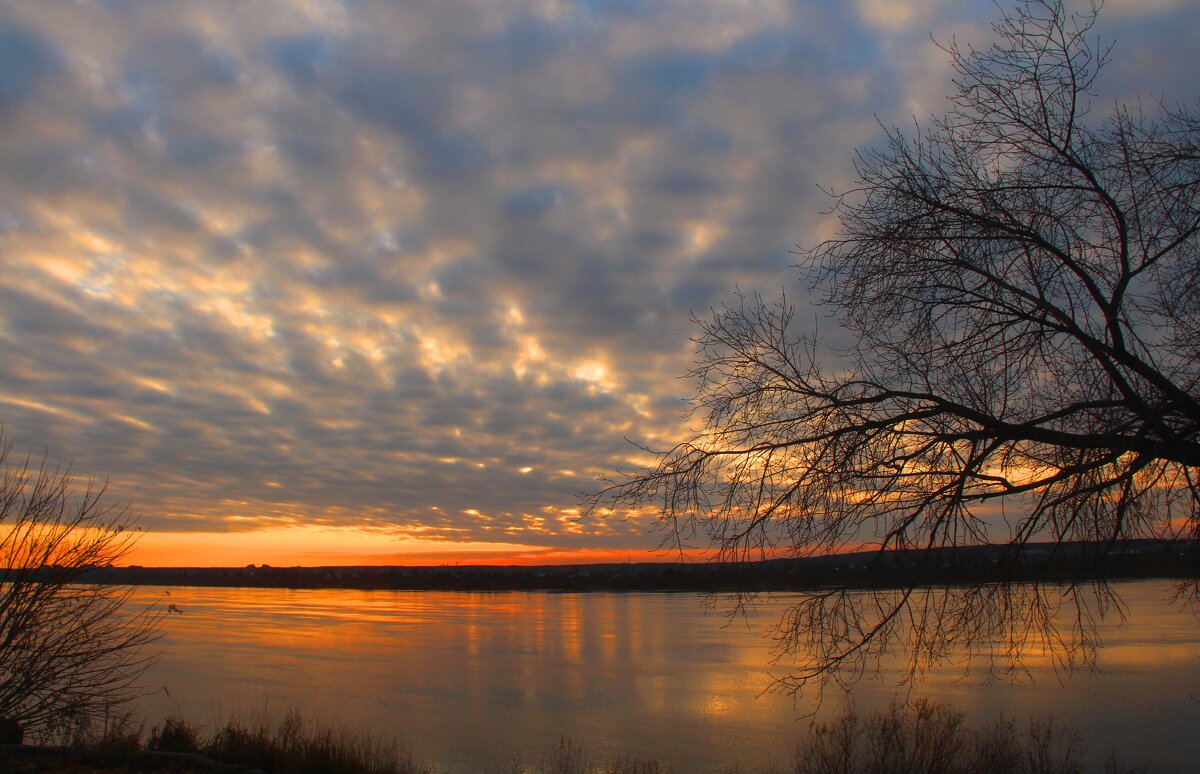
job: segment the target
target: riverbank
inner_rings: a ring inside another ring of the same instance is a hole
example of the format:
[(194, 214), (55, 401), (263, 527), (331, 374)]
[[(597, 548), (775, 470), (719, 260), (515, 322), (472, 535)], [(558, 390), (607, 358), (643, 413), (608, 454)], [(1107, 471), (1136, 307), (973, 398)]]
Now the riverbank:
[[(393, 739), (307, 721), (294, 710), (275, 721), (230, 719), (211, 730), (170, 717), (146, 734), (123, 722), (89, 743), (63, 748), (0, 746), (0, 768), (11, 774), (142, 774), (150, 772), (185, 774), (457, 774), (434, 763), (418, 762)], [(865, 718), (851, 711), (828, 723), (807, 727), (798, 737), (793, 761), (767, 770), (762, 774), (823, 774), (829, 772), (919, 771), (934, 774), (969, 771), (978, 774), (1104, 772), (1114, 774), (1143, 771), (1121, 761), (1115, 751), (1093, 751), (1090, 759), (1072, 730), (1049, 718), (1031, 718), (1022, 723), (1003, 717), (980, 724), (971, 723), (964, 713), (946, 704), (917, 701), (895, 705)], [(498, 761), (488, 772), (511, 774), (666, 774), (675, 770), (653, 758), (598, 759), (586, 752), (586, 744), (564, 739), (538, 761)]]
[(887, 588), (911, 584), (915, 577), (923, 584), (969, 584), (1002, 582), (1197, 577), (1200, 573), (1200, 550), (1195, 541), (1134, 540), (1113, 544), (1075, 543), (1027, 545), (1015, 552), (1007, 546), (968, 546), (930, 550), (857, 553), (743, 562), (681, 562), (528, 566), (453, 566), (273, 567), (258, 564), (239, 568), (210, 568), (100, 567), (89, 570), (79, 581), (123, 585), (274, 588), (463, 591), (688, 591), (719, 592), (757, 590), (799, 591), (836, 586)]

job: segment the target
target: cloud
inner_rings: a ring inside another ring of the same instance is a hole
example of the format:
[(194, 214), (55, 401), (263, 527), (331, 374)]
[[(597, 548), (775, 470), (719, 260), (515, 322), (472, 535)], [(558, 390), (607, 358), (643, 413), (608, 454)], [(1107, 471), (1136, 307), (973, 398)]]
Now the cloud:
[(0, 111), (16, 108), (16, 104), (32, 96), (41, 80), (52, 74), (58, 69), (60, 62), (56, 49), (42, 37), (18, 24), (0, 23)]
[[(680, 439), (693, 313), (702, 315), (740, 288), (804, 296), (790, 269), (796, 244), (811, 245), (830, 229), (820, 185), (845, 187), (856, 147), (878, 141), (879, 125), (942, 109), (946, 70), (927, 34), (979, 34), (995, 10), (990, 4), (896, 5), (623, 3), (533, 4), (463, 0), (435, 4), (242, 2), (64, 5), (9, 2), (0, 37), (0, 336), (0, 418), (15, 443), (71, 460), (80, 474), (108, 477), (113, 497), (130, 502), (154, 531), (221, 532), (308, 524), (411, 538), (598, 549), (653, 546), (647, 521), (577, 521), (577, 493), (642, 456), (630, 441), (660, 448)], [(1146, 18), (1121, 16), (1107, 28), (1130, 42), (1113, 64), (1120, 93), (1145, 89), (1190, 99), (1191, 67), (1147, 43), (1174, 29), (1194, 30), (1198, 15), (1182, 4)]]

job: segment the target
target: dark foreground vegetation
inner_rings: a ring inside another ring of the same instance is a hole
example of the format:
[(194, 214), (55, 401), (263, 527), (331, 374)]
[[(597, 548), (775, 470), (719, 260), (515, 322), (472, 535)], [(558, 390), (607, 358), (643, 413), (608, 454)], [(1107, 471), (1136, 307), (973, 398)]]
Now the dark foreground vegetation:
[(959, 584), (1062, 580), (1194, 577), (1200, 573), (1200, 550), (1195, 541), (1128, 540), (1115, 543), (1062, 543), (1028, 544), (1015, 549), (1009, 546), (962, 546), (922, 550), (842, 554), (745, 562), (673, 562), (544, 566), (316, 567), (173, 568), (101, 567), (91, 569), (80, 581), (101, 584), (289, 588), (334, 588), (478, 591), (531, 590), (678, 590), (682, 591), (805, 590), (834, 587), (891, 588), (908, 586), (915, 575), (927, 584)]
[[(63, 748), (0, 746), (0, 770), (14, 774), (150, 772), (250, 774), (437, 774), (447, 770), (434, 763), (417, 762), (396, 741), (353, 730), (339, 730), (307, 722), (294, 710), (276, 721), (230, 720), (210, 730), (172, 717), (145, 733), (127, 722), (117, 723), (90, 741)], [(894, 705), (871, 716), (862, 716), (851, 710), (831, 722), (803, 727), (792, 760), (766, 769), (765, 774), (832, 774), (900, 772), (996, 774), (1069, 774), (1086, 771), (1123, 772), (1143, 771), (1121, 763), (1111, 751), (1104, 755), (1086, 754), (1073, 731), (1050, 719), (1034, 719), (1022, 725), (1002, 717), (990, 725), (972, 726), (963, 713), (945, 704), (922, 701)], [(498, 761), (491, 771), (508, 774), (664, 774), (675, 770), (651, 758), (599, 759), (566, 738), (537, 760)]]

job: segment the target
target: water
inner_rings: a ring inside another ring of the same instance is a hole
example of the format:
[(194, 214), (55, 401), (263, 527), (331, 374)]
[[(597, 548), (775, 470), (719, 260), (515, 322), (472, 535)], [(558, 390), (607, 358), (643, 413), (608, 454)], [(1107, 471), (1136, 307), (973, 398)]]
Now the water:
[[(137, 600), (150, 601), (162, 595), (184, 612), (167, 619), (162, 657), (145, 678), (155, 692), (140, 708), (150, 723), (172, 713), (202, 723), (299, 707), (307, 717), (394, 734), (419, 759), (453, 772), (500, 772), (515, 759), (538, 764), (566, 737), (597, 758), (651, 757), (679, 772), (763, 769), (788, 762), (814, 711), (818, 719), (842, 712), (847, 696), (827, 693), (821, 705), (766, 691), (788, 664), (772, 664), (771, 628), (794, 596), (782, 595), (733, 620), (699, 594), (613, 593), (561, 594), (173, 588), (139, 590)], [(1016, 719), (1052, 714), (1076, 728), (1097, 764), (1111, 746), (1127, 761), (1149, 763), (1152, 770), (1186, 770), (1200, 754), (1194, 723), (1200, 715), (1200, 622), (1170, 602), (1171, 584), (1158, 581), (1119, 585), (1130, 616), (1123, 626), (1109, 619), (1102, 626), (1101, 674), (1060, 678), (1045, 657), (1029, 660), (1033, 682), (985, 684), (982, 675), (953, 666), (933, 671), (916, 694), (956, 705), (976, 724), (990, 723), (1001, 712)], [(859, 710), (871, 711), (904, 694), (890, 674), (857, 684), (850, 698)]]

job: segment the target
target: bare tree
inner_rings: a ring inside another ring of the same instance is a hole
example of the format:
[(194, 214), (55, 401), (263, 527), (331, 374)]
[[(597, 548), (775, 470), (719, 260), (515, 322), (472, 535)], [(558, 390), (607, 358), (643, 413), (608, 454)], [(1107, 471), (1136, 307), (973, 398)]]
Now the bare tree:
[(125, 607), (131, 589), (87, 582), (87, 571), (119, 561), (130, 550), (136, 537), (125, 510), (105, 504), (103, 487), (90, 480), (78, 488), (69, 470), (49, 465), (45, 460), (35, 467), (28, 458), (15, 464), (10, 459), (12, 447), (0, 437), (0, 716), (10, 732), (14, 727), (38, 737), (80, 729), (141, 694), (136, 681), (154, 658), (144, 648), (157, 638), (161, 615), (153, 610), (131, 611)]
[[(744, 297), (699, 322), (695, 437), (658, 456), (653, 466), (613, 481), (593, 502), (615, 508), (657, 507), (670, 540), (682, 544), (700, 537), (728, 560), (859, 548), (914, 549), (917, 557), (954, 545), (995, 543), (1016, 556), (1029, 541), (1103, 541), (1145, 536), (1199, 536), (1200, 515), (1200, 115), (1182, 106), (1093, 108), (1091, 88), (1109, 53), (1091, 36), (1096, 14), (1072, 15), (1056, 0), (1025, 0), (994, 23), (995, 43), (982, 50), (943, 44), (955, 72), (950, 112), (911, 133), (889, 128), (881, 147), (858, 154), (856, 186), (834, 195), (841, 236), (802, 254), (802, 265), (834, 318), (858, 342), (846, 352), (825, 348), (816, 334), (797, 335), (789, 302)], [(793, 627), (824, 638), (805, 675), (818, 675), (879, 645), (899, 619), (914, 614), (911, 593), (872, 599), (873, 614), (848, 609), (836, 590), (811, 600), (792, 617)], [(909, 590), (920, 581), (918, 565), (909, 579)], [(1029, 610), (1026, 603), (994, 609)]]

